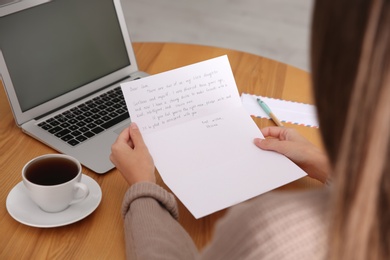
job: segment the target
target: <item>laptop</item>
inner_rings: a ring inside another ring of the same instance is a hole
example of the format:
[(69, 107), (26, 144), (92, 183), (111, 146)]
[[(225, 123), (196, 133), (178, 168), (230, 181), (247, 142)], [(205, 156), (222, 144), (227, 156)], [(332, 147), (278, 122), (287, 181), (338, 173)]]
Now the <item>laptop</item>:
[(111, 147), (120, 132), (130, 124), (130, 118), (119, 85), (123, 82), (147, 76), (144, 72), (139, 71), (127, 29), (120, 0), (7, 0), (0, 2), (0, 77), (4, 86), (16, 123), (25, 133), (60, 152), (77, 158), (83, 165), (97, 173), (102, 174), (115, 167), (109, 159)]

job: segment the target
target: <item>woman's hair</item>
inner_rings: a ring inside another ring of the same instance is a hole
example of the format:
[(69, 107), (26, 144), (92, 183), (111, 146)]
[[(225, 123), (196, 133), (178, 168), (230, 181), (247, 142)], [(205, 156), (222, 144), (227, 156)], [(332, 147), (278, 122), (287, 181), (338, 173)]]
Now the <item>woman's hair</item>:
[(329, 240), (329, 259), (390, 259), (390, 0), (317, 0), (314, 7), (311, 46), (312, 80), (322, 136), (333, 169), (332, 206)]

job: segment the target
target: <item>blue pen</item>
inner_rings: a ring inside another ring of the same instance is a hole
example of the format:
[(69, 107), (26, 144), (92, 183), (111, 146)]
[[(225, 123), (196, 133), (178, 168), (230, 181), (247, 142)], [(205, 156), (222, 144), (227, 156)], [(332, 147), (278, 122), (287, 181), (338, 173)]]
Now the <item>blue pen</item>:
[(276, 117), (267, 105), (267, 104), (263, 102), (260, 98), (257, 98), (257, 101), (266, 114), (274, 121), (277, 126), (283, 127), (283, 125), (280, 120)]

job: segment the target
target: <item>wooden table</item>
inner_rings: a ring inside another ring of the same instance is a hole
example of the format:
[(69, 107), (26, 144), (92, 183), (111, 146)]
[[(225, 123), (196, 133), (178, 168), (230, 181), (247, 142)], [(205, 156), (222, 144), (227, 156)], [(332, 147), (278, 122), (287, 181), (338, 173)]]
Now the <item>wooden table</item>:
[[(49, 259), (53, 258), (76, 259), (125, 259), (123, 224), (120, 212), (123, 195), (128, 187), (116, 169), (104, 175), (99, 175), (85, 168), (84, 173), (96, 180), (101, 187), (103, 194), (101, 203), (95, 212), (86, 218), (76, 223), (66, 226), (55, 228), (35, 228), (21, 224), (13, 219), (6, 210), (6, 199), (8, 194), (15, 185), (21, 181), (21, 171), (24, 164), (31, 159), (37, 156), (48, 153), (56, 153), (52, 149), (22, 133), (15, 123), (2, 86), (0, 90), (0, 240), (0, 259)], [(133, 43), (140, 70), (153, 74), (223, 55), (227, 53), (240, 93), (243, 92), (306, 103), (312, 103), (310, 82), (308, 73), (288, 65), (275, 61), (254, 55), (237, 51), (213, 47), (193, 45), (166, 43)], [(211, 238), (215, 222), (224, 215), (225, 211), (221, 211), (196, 221), (180, 202), (180, 222), (193, 238), (198, 247), (202, 248)], [(318, 129), (292, 125), (286, 125), (296, 129), (314, 143), (321, 146)], [(306, 177), (281, 188), (278, 190), (311, 188), (320, 184)], [(268, 120), (255, 118), (258, 127), (273, 125), (272, 121)], [(166, 188), (159, 177), (158, 182)]]

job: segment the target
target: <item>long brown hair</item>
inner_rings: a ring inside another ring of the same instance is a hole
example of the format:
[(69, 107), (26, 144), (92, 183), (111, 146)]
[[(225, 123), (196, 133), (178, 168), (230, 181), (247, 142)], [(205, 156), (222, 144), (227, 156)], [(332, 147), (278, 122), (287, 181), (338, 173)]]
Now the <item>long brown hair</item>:
[(314, 7), (312, 28), (311, 51), (312, 78), (322, 136), (333, 170), (332, 217), (329, 236), (329, 259), (390, 259), (390, 0), (317, 0)]

